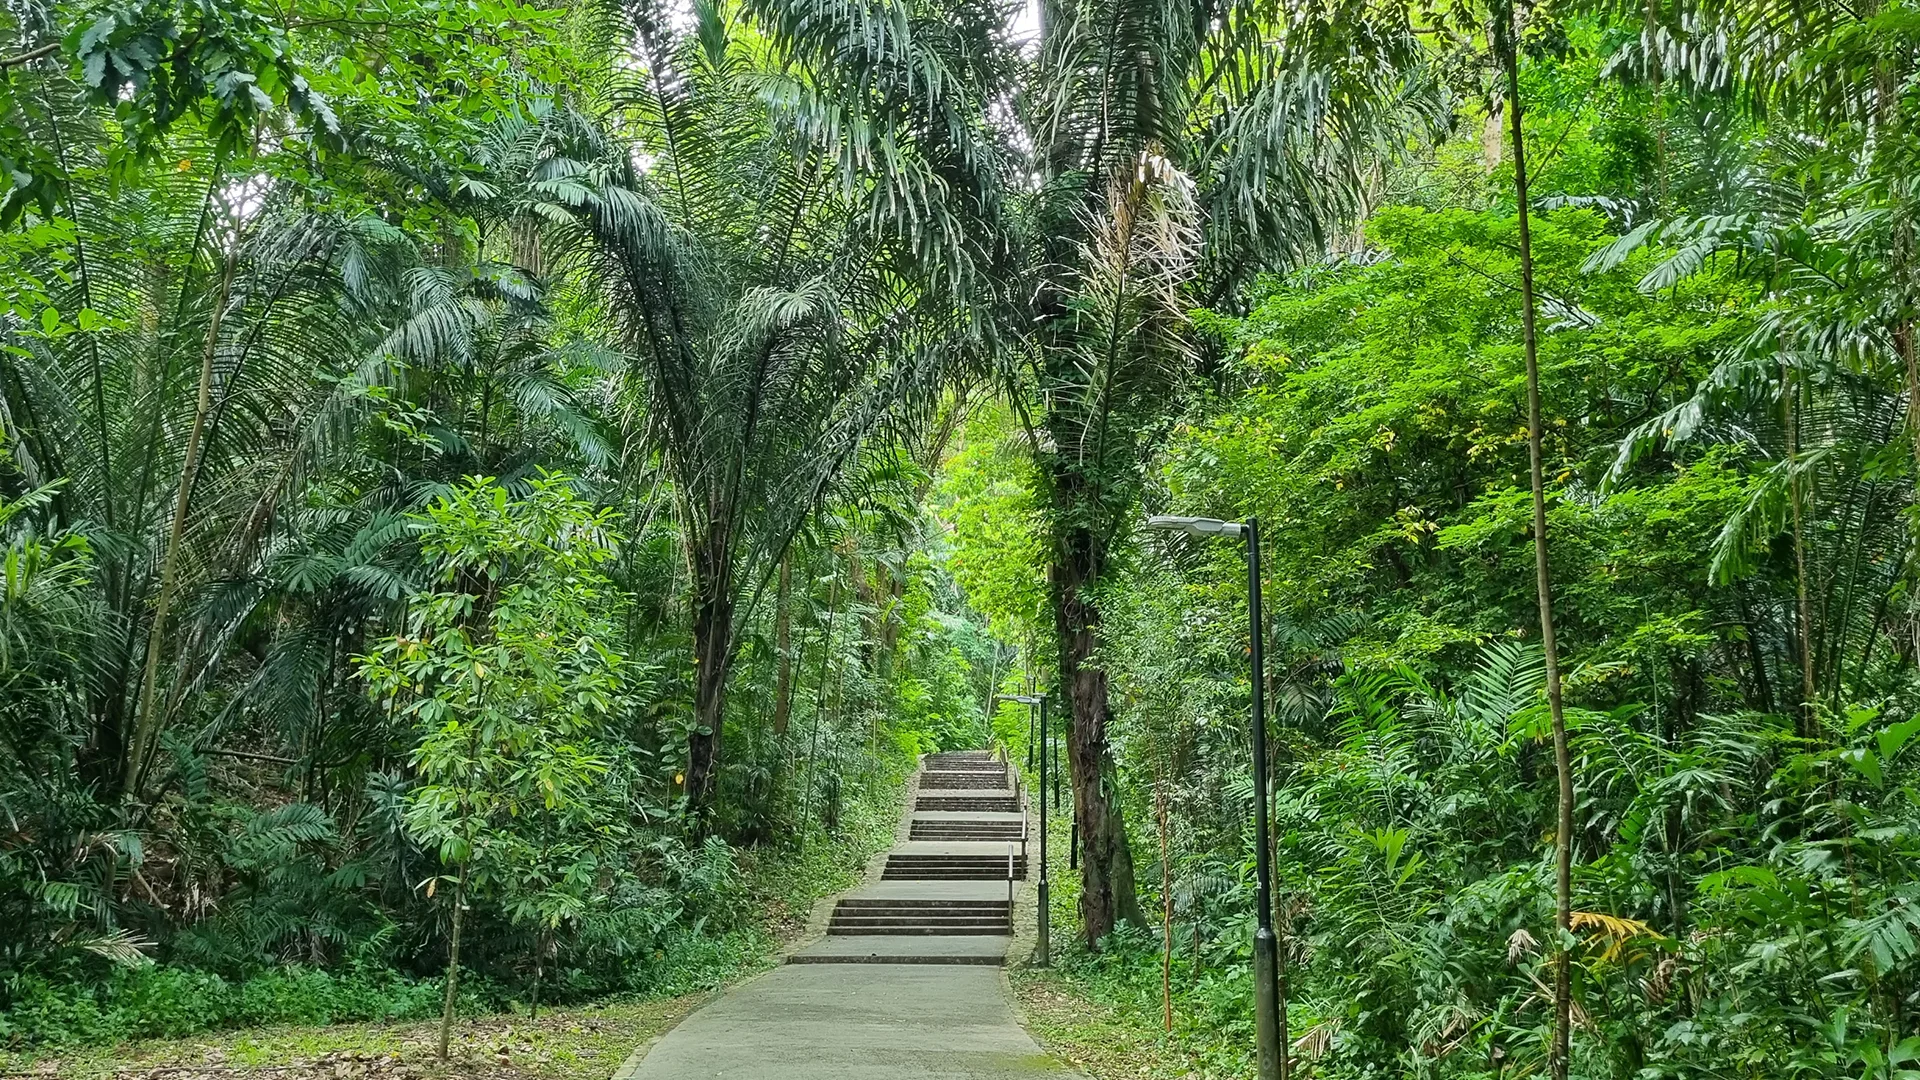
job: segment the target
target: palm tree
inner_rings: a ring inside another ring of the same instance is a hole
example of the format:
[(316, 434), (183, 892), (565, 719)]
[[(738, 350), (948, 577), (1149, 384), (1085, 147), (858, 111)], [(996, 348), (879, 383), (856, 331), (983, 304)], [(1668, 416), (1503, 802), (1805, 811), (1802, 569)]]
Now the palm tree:
[(96, 552), (97, 584), (106, 612), (89, 665), (91, 729), (83, 755), (90, 780), (137, 801), (167, 729), (190, 708), (187, 698), (208, 680), (260, 594), (243, 589), (207, 592), (209, 586), (243, 580), (257, 565), (280, 506), (335, 444), (333, 422), (347, 402), (338, 386), (314, 382), (315, 358), (364, 337), (343, 306), (333, 260), (354, 242), (351, 223), (301, 211), (292, 192), (257, 175), (231, 173), (207, 147), (183, 146), (183, 166), (111, 192), (91, 115), (54, 104), (39, 119), (60, 129), (61, 207), (74, 224), (63, 244), (27, 252), (21, 268), (48, 284), (48, 302), (73, 321), (0, 324), (0, 337), (17, 356), (0, 391), (14, 466), (29, 485), (64, 479), (45, 511), (49, 528), (83, 528)]
[(628, 452), (657, 452), (671, 491), (690, 567), (695, 692), (684, 791), (696, 818), (712, 810), (730, 674), (747, 620), (807, 517), (870, 432), (972, 347), (979, 330), (965, 300), (993, 266), (1000, 173), (976, 70), (991, 47), (991, 21), (955, 17), (956, 7), (880, 0), (837, 8), (830, 22), (770, 3), (696, 2), (691, 25), (677, 26), (664, 5), (638, 0), (616, 10), (616, 41), (633, 62), (611, 87), (603, 124), (558, 112), (545, 120), (555, 150), (526, 179), (540, 214), (566, 224), (554, 247), (601, 292), (627, 365)]
[[(277, 718), (289, 722), (315, 713), (357, 641), (355, 628), (406, 591), (378, 558), (401, 534), (388, 515), (424, 497), (416, 481), (445, 482), (469, 471), (517, 475), (564, 443), (568, 456), (604, 461), (604, 444), (561, 373), (594, 366), (574, 345), (551, 349), (539, 282), (525, 269), (463, 250), (425, 252), (401, 230), (374, 217), (318, 210), (310, 178), (288, 180), (265, 152), (231, 153), (184, 133), (169, 145), (175, 164), (111, 178), (113, 143), (76, 85), (59, 72), (36, 72), (39, 107), (21, 113), (59, 165), (59, 210), (72, 226), (48, 231), (58, 242), (17, 247), (16, 277), (45, 285), (45, 320), (0, 319), (0, 344), (15, 355), (0, 386), (0, 414), (12, 470), (26, 486), (60, 483), (36, 513), (47, 530), (83, 532), (92, 545), (101, 620), (82, 671), (89, 695), (83, 773), (99, 788), (136, 804), (149, 796), (164, 737), (182, 719), (204, 720), (199, 741), (257, 702), (300, 703)], [(200, 700), (266, 610), (300, 610), (311, 621), (266, 644), (268, 659), (217, 716), (199, 716)], [(301, 504), (315, 478), (353, 473), (366, 481), (360, 506)], [(442, 204), (485, 225), (489, 199), (473, 194), (459, 201), (441, 184)], [(387, 418), (370, 436), (364, 421), (377, 411)], [(416, 422), (408, 438), (379, 436)], [(390, 450), (378, 467), (362, 454)]]
[(1723, 582), (1751, 576), (1775, 536), (1790, 541), (1792, 596), (1777, 606), (1786, 639), (1776, 685), (1798, 684), (1796, 708), (1803, 737), (1822, 738), (1820, 709), (1835, 716), (1847, 696), (1846, 679), (1862, 677), (1886, 648), (1887, 595), (1911, 560), (1912, 531), (1898, 523), (1912, 484), (1873, 465), (1906, 431), (1905, 456), (1920, 464), (1920, 353), (1914, 334), (1920, 271), (1913, 228), (1916, 197), (1906, 146), (1916, 120), (1913, 103), (1894, 91), (1920, 69), (1912, 37), (1872, 18), (1873, 11), (1815, 0), (1746, 0), (1633, 10), (1645, 29), (1613, 59), (1613, 69), (1635, 82), (1666, 83), (1754, 127), (1750, 146), (1715, 163), (1740, 182), (1722, 202), (1649, 217), (1592, 260), (1594, 269), (1615, 267), (1641, 247), (1658, 244), (1665, 254), (1640, 283), (1647, 292), (1667, 287), (1729, 256), (1768, 300), (1747, 340), (1728, 353), (1691, 399), (1643, 425), (1623, 447), (1615, 475), (1654, 445), (1712, 438), (1770, 463), (1745, 506), (1728, 521), (1714, 553), (1713, 574)]
[(1143, 453), (1155, 428), (1168, 420), (1195, 357), (1184, 314), (1194, 306), (1232, 306), (1239, 288), (1259, 269), (1319, 251), (1326, 227), (1350, 217), (1361, 204), (1364, 170), (1401, 105), (1412, 101), (1420, 54), (1403, 16), (1360, 3), (1285, 5), (1237, 0), (1148, 3), (1138, 0), (1049, 0), (1041, 5), (1038, 55), (1022, 82), (1017, 113), (1034, 188), (1022, 198), (1021, 364), (1008, 374), (1019, 400), (1041, 402), (1030, 436), (1051, 494), (1051, 588), (1061, 685), (1072, 710), (1069, 749), (1082, 858), (1081, 917), (1091, 946), (1123, 918), (1138, 919), (1132, 865), (1108, 748), (1108, 679), (1095, 658), (1101, 618), (1098, 591), (1137, 505)]

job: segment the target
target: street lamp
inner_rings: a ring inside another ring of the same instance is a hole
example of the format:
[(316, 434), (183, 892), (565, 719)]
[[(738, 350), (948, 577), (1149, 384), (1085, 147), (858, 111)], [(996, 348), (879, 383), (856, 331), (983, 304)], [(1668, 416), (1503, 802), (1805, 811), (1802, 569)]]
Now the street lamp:
[[(1028, 705), (1032, 715), (1033, 707), (1037, 706), (1037, 728), (1041, 745), (1039, 754), (1040, 852), (1039, 873), (1037, 889), (1037, 966), (1044, 967), (1050, 966), (1050, 887), (1048, 875), (1047, 820), (1047, 697), (1043, 695), (1000, 695), (995, 701), (1009, 701)], [(1029, 762), (1033, 760), (1031, 739)]]
[(1254, 939), (1254, 988), (1257, 1047), (1257, 1077), (1261, 1080), (1278, 1080), (1285, 1075), (1285, 1019), (1278, 1005), (1278, 942), (1272, 923), (1264, 688), (1263, 620), (1261, 602), (1261, 563), (1257, 517), (1240, 523), (1200, 517), (1151, 516), (1148, 527), (1206, 537), (1216, 536), (1245, 539), (1252, 680), (1251, 727), (1256, 823), (1257, 928)]

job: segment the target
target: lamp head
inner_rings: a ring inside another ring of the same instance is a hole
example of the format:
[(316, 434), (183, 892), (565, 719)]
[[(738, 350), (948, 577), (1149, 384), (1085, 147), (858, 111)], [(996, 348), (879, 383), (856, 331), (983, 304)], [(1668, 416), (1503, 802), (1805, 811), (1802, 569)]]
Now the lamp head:
[(1012, 702), (1031, 706), (1037, 704), (1042, 700), (1039, 696), (1029, 695), (996, 695), (994, 699), (995, 703), (1004, 702)]
[(1224, 536), (1232, 538), (1242, 538), (1247, 532), (1244, 524), (1211, 518), (1161, 515), (1153, 515), (1146, 520), (1149, 528), (1181, 532), (1196, 536)]

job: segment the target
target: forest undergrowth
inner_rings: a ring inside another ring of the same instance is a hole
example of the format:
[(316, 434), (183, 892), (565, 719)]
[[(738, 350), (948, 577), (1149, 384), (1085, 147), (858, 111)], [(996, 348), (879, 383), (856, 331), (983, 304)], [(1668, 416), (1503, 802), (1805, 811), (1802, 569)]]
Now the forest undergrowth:
[[(703, 925), (632, 961), (635, 971), (628, 987), (590, 1000), (535, 1010), (511, 988), (469, 979), (461, 1003), (451, 1061), (436, 1061), (437, 1022), (443, 985), (437, 979), (361, 983), (318, 971), (277, 971), (237, 982), (158, 967), (134, 969), (143, 978), (96, 989), (89, 998), (34, 1004), (45, 1016), (36, 1050), (0, 1052), (0, 1076), (197, 1080), (216, 1077), (330, 1080), (334, 1078), (476, 1077), (485, 1080), (604, 1080), (634, 1047), (663, 1032), (725, 985), (767, 968), (786, 944), (806, 929), (815, 901), (856, 885), (872, 855), (893, 843), (910, 766), (903, 756), (850, 794), (837, 831), (820, 830), (805, 847), (741, 851), (738, 886), (745, 900), (733, 925)], [(12, 1022), (23, 1026), (37, 1019), (22, 1009)]]

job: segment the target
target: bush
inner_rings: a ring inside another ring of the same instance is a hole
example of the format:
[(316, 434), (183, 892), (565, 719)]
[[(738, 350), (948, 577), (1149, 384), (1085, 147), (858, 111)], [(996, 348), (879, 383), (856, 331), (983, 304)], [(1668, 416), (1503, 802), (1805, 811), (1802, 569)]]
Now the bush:
[[(400, 1020), (434, 1015), (441, 992), (438, 980), (415, 980), (392, 974), (334, 973), (295, 966), (265, 972), (237, 981), (189, 968), (160, 965), (115, 971), (106, 978), (86, 983), (56, 983), (38, 974), (19, 974), (12, 980), (6, 1010), (0, 1013), (0, 1043), (17, 1048), (77, 1043), (108, 1043), (135, 1038), (180, 1036), (211, 1029), (282, 1023), (322, 1024), (353, 1020)], [(477, 1007), (490, 997), (483, 987), (462, 996), (468, 1006)]]

